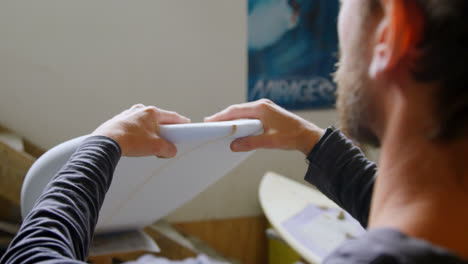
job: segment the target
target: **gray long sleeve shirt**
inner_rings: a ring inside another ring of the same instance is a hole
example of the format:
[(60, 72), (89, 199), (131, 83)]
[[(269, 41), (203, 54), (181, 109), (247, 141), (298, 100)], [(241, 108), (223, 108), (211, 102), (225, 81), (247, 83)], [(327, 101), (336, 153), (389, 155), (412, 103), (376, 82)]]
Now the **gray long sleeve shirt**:
[[(1, 259), (0, 263), (84, 263), (87, 257), (90, 243), (100, 208), (111, 182), (113, 173), (121, 154), (119, 145), (111, 139), (105, 137), (97, 136), (86, 139), (64, 167), (50, 182), (23, 223), (18, 233)], [(356, 147), (338, 131), (328, 130), (308, 156), (309, 166), (305, 179), (316, 186), (326, 195), (346, 210), (366, 227), (376, 170), (375, 164), (368, 161), (357, 147)], [(397, 263), (448, 263), (468, 263), (445, 249), (434, 246), (425, 241), (412, 238), (392, 229), (374, 229), (357, 239), (348, 241), (325, 259), (324, 263), (331, 264), (345, 263), (349, 264), (366, 263), (378, 264)]]
[[(329, 128), (316, 145), (308, 156), (309, 165), (305, 180), (314, 185), (324, 194), (348, 212), (365, 227), (367, 226), (371, 200), (377, 169), (375, 163), (369, 161), (357, 147), (339, 131)], [(468, 264), (467, 260), (463, 260), (448, 250), (431, 244), (425, 241), (407, 236), (397, 230), (380, 228), (372, 229), (357, 239), (347, 241), (324, 260), (326, 264), (356, 263), (387, 264), (410, 264), (415, 263), (436, 264)]]

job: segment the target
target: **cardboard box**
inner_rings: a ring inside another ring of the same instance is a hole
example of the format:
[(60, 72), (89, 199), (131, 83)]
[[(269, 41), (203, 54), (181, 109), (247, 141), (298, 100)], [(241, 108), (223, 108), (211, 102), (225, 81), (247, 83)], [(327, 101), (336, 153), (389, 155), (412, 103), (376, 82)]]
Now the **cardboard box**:
[[(22, 183), (27, 172), (38, 157), (44, 153), (44, 151), (27, 140), (23, 139), (24, 150), (20, 151), (4, 142), (0, 142), (0, 196), (15, 204), (20, 205), (20, 198)], [(14, 133), (5, 127), (0, 126), (0, 132), (5, 133)]]

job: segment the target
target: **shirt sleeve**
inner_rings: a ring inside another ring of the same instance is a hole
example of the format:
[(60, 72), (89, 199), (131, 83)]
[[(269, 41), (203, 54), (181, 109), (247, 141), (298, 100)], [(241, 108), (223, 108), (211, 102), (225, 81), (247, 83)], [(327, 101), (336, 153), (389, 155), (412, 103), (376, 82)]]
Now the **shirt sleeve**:
[(367, 227), (371, 200), (377, 169), (376, 164), (368, 160), (364, 155), (361, 150), (357, 147), (338, 130), (332, 128), (328, 128), (325, 133), (309, 154), (307, 158), (309, 162), (309, 166), (305, 176), (305, 180), (314, 185), (324, 194), (349, 213), (360, 222), (362, 226)]
[(90, 244), (101, 206), (105, 195), (111, 183), (114, 170), (121, 156), (121, 149), (117, 142), (104, 136), (94, 136), (86, 139), (65, 165), (49, 183), (45, 188), (43, 194), (39, 197), (31, 211), (24, 220), (20, 230), (11, 243), (0, 263), (36, 263), (40, 262), (55, 263), (81, 263), (87, 259)]

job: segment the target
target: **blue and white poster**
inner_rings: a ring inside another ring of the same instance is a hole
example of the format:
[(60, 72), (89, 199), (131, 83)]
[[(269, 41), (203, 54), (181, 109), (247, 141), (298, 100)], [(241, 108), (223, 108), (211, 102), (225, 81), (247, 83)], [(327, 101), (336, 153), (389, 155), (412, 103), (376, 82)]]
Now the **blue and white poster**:
[(291, 110), (334, 107), (335, 95), (336, 88), (331, 75), (334, 71), (337, 60), (338, 45), (337, 28), (337, 18), (339, 10), (338, 0), (248, 0), (248, 101), (254, 101), (261, 98), (267, 98), (284, 107)]

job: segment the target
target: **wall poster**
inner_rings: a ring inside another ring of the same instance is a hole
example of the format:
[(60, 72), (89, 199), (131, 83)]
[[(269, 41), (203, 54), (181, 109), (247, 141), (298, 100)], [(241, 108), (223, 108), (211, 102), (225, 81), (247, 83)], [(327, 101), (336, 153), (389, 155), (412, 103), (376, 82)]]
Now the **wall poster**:
[(290, 110), (334, 107), (336, 88), (331, 75), (334, 71), (337, 58), (338, 43), (337, 30), (337, 19), (339, 8), (339, 0), (248, 0), (248, 101), (254, 101), (261, 98), (267, 98)]

